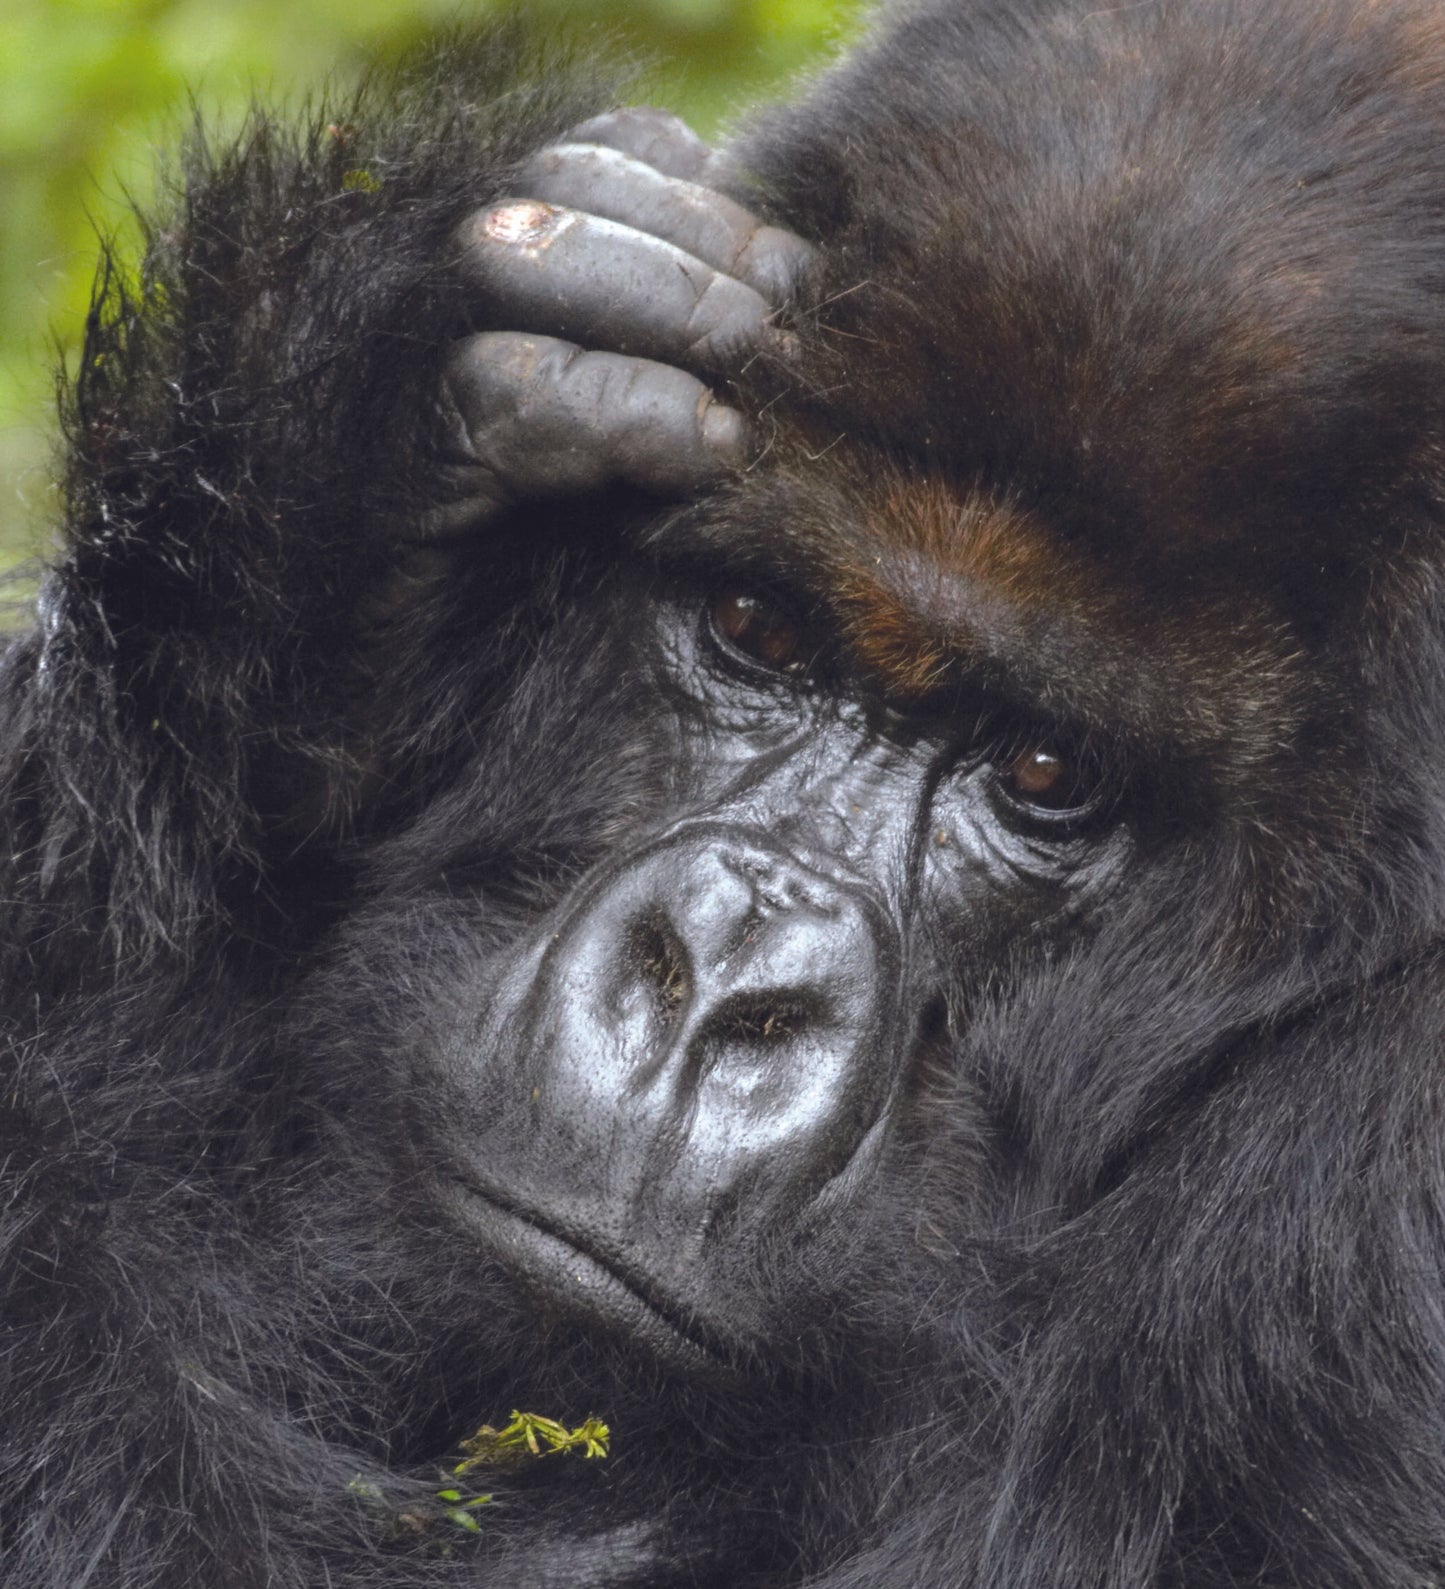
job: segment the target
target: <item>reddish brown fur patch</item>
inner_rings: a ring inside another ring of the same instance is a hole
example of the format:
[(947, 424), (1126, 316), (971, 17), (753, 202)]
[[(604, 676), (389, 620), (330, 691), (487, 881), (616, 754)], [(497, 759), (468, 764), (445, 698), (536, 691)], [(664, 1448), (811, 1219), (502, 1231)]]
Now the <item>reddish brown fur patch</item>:
[(1016, 501), (932, 476), (898, 471), (878, 462), (850, 472), (850, 507), (810, 544), (827, 574), (826, 592), (842, 638), (860, 664), (899, 702), (918, 702), (948, 684), (986, 675), (1028, 709), (1117, 735), (1201, 750), (1231, 745), (1242, 762), (1273, 754), (1296, 715), (1298, 640), (1270, 605), (1229, 577), (1199, 578), (1161, 590), (1144, 565), (1077, 539)]
[(1027, 513), (1016, 506), (977, 492), (961, 492), (939, 479), (894, 476), (872, 493), (866, 510), (867, 542), (852, 550), (837, 573), (835, 588), (845, 634), (858, 658), (896, 694), (917, 698), (940, 685), (954, 657), (973, 648), (978, 639), (969, 617), (985, 602), (996, 610), (1014, 612), (1058, 610), (1065, 593), (1078, 588), (1081, 570)]

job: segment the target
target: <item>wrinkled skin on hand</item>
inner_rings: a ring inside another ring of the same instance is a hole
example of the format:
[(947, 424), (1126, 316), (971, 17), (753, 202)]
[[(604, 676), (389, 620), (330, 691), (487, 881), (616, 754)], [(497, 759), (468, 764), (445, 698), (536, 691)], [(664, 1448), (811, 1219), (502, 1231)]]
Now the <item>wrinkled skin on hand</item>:
[(810, 259), (804, 240), (759, 220), (712, 185), (727, 178), (724, 162), (675, 117), (643, 107), (602, 115), (577, 127), (566, 141), (540, 152), (516, 173), (517, 197), (473, 213), (459, 229), (459, 270), (491, 305), (489, 319), (515, 328), (478, 334), (456, 344), (447, 367), (446, 388), (453, 424), (451, 461), (463, 483), (456, 500), (429, 520), (428, 531), (443, 536), (473, 530), (526, 500), (627, 487), (662, 496), (684, 496), (747, 466), (754, 443), (745, 417), (719, 399), (712, 384), (739, 370), (761, 347), (786, 352), (787, 336), (776, 320)]

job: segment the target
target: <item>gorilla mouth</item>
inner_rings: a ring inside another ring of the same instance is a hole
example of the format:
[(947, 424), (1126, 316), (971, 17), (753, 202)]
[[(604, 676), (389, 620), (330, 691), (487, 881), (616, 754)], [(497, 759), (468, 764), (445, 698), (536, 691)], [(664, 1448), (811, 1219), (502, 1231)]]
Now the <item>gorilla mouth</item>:
[(467, 1226), (540, 1303), (602, 1326), (629, 1343), (640, 1343), (659, 1359), (694, 1373), (702, 1369), (713, 1375), (730, 1368), (729, 1356), (699, 1330), (697, 1320), (674, 1301), (659, 1297), (647, 1277), (613, 1255), (602, 1256), (575, 1230), (563, 1227), (531, 1209), (522, 1209), (490, 1188), (482, 1189), (473, 1181), (456, 1178), (467, 1202)]

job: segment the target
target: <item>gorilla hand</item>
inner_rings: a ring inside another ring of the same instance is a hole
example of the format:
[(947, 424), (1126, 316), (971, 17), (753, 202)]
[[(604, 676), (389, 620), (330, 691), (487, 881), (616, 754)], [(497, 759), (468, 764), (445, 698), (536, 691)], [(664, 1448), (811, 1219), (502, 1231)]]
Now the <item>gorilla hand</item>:
[(445, 376), (454, 435), (446, 460), (458, 484), (454, 498), (427, 521), (433, 536), (469, 531), (528, 499), (586, 494), (619, 485), (665, 496), (691, 494), (747, 464), (751, 448), (750, 429), (740, 412), (718, 401), (708, 381), (724, 380), (764, 347), (787, 348), (787, 336), (773, 322), (812, 252), (803, 240), (762, 222), (709, 185), (725, 175), (716, 156), (677, 119), (656, 110), (634, 108), (596, 117), (521, 167), (516, 183), (521, 196), (474, 213), (460, 227), (460, 271), (487, 303), (487, 322), (515, 328), (478, 334), (457, 344)]

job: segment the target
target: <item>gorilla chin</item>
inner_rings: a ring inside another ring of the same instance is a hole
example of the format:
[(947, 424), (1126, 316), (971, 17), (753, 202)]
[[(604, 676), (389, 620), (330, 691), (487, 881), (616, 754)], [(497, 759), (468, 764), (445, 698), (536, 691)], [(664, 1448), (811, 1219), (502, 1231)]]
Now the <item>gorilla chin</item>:
[(36, 625), (0, 663), (0, 1012), (0, 1550), (6, 1589), (415, 1589), (522, 1583), (533, 1589), (1351, 1589), (1445, 1584), (1445, 30), (1436, 0), (1211, 0), (1101, 8), (1081, 0), (909, 0), (789, 102), (757, 111), (720, 152), (659, 111), (613, 108), (598, 64), (539, 53), (516, 26), (453, 39), (297, 127), (259, 116), (231, 147), (196, 139), (136, 267), (108, 259), (65, 407), (64, 536)]

